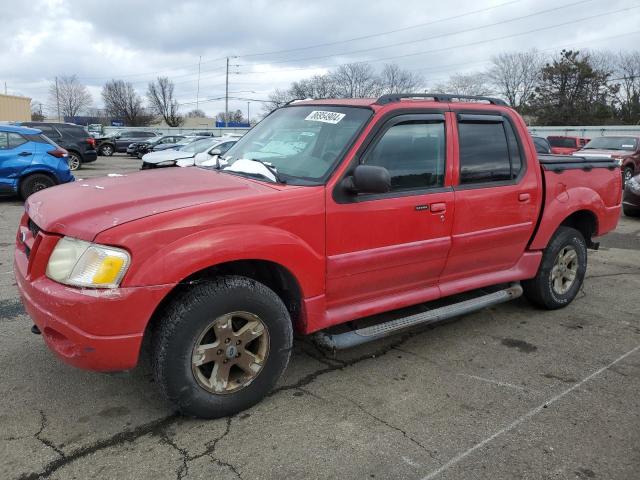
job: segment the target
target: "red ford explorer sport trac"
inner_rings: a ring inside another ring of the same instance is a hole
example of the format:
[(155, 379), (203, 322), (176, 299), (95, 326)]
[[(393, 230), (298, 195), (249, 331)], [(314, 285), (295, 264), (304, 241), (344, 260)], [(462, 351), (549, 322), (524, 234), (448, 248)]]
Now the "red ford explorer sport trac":
[[(597, 237), (615, 229), (621, 210), (621, 162), (608, 157), (538, 155), (522, 118), (499, 99), (434, 94), (396, 94), (373, 99), (314, 100), (293, 102), (271, 113), (241, 139), (211, 167), (151, 169), (119, 177), (97, 178), (38, 192), (29, 198), (16, 237), (15, 274), (23, 303), (49, 348), (62, 360), (77, 367), (101, 371), (127, 370), (137, 366), (143, 341), (149, 342), (155, 376), (164, 395), (184, 414), (210, 418), (233, 414), (258, 402), (273, 388), (289, 362), (294, 332), (313, 335), (318, 344), (330, 349), (346, 348), (525, 295), (536, 306), (549, 309), (563, 308), (574, 300), (586, 275), (588, 249), (598, 248)], [(408, 317), (391, 313), (376, 321), (373, 315), (439, 299), (438, 306)], [(467, 291), (462, 302), (454, 295)]]

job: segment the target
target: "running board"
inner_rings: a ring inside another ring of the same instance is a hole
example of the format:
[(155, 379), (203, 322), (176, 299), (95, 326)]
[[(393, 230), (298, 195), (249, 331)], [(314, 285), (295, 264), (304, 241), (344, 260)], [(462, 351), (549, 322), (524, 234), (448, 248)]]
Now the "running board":
[(317, 332), (314, 336), (314, 341), (324, 348), (339, 350), (349, 348), (392, 335), (402, 330), (420, 325), (426, 325), (479, 310), (487, 307), (512, 300), (519, 297), (524, 293), (520, 283), (514, 283), (508, 288), (472, 299), (449, 305), (413, 315), (342, 333), (331, 334), (324, 331)]

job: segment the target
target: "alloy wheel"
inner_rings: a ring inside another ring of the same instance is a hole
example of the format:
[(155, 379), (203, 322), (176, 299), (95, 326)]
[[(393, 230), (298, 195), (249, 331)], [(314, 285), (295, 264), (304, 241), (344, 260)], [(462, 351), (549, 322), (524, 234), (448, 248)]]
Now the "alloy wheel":
[(206, 390), (215, 394), (227, 394), (235, 392), (249, 385), (259, 374), (266, 362), (269, 352), (269, 334), (265, 325), (259, 317), (249, 312), (238, 311), (226, 314), (217, 318), (204, 329), (196, 342), (192, 352), (192, 372), (199, 385)]
[(556, 294), (563, 295), (567, 293), (573, 285), (577, 276), (578, 266), (578, 256), (577, 252), (573, 246), (565, 246), (558, 254), (552, 268), (550, 277), (552, 288)]

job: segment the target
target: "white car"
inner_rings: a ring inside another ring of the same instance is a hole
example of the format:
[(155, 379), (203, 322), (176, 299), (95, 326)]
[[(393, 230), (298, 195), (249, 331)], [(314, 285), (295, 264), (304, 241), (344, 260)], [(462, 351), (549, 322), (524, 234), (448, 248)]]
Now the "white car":
[(216, 138), (208, 138), (199, 140), (183, 146), (177, 149), (166, 150), (148, 153), (142, 157), (143, 163), (141, 169), (147, 169), (178, 166), (183, 167), (198, 166), (203, 164), (210, 165), (212, 160), (215, 164), (218, 155), (222, 155), (237, 142), (238, 138), (234, 137), (218, 137)]

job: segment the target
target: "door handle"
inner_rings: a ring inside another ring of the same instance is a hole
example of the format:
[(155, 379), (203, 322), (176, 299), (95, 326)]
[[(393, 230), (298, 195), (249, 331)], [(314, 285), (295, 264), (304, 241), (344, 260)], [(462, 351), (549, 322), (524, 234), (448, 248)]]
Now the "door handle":
[(430, 209), (432, 213), (444, 213), (446, 210), (446, 203), (442, 202), (438, 203), (434, 203), (430, 205)]
[(23, 151), (18, 154), (20, 156), (28, 156), (32, 155), (32, 152)]
[(521, 202), (527, 202), (529, 201), (531, 197), (530, 193), (520, 193), (518, 196), (518, 200)]

